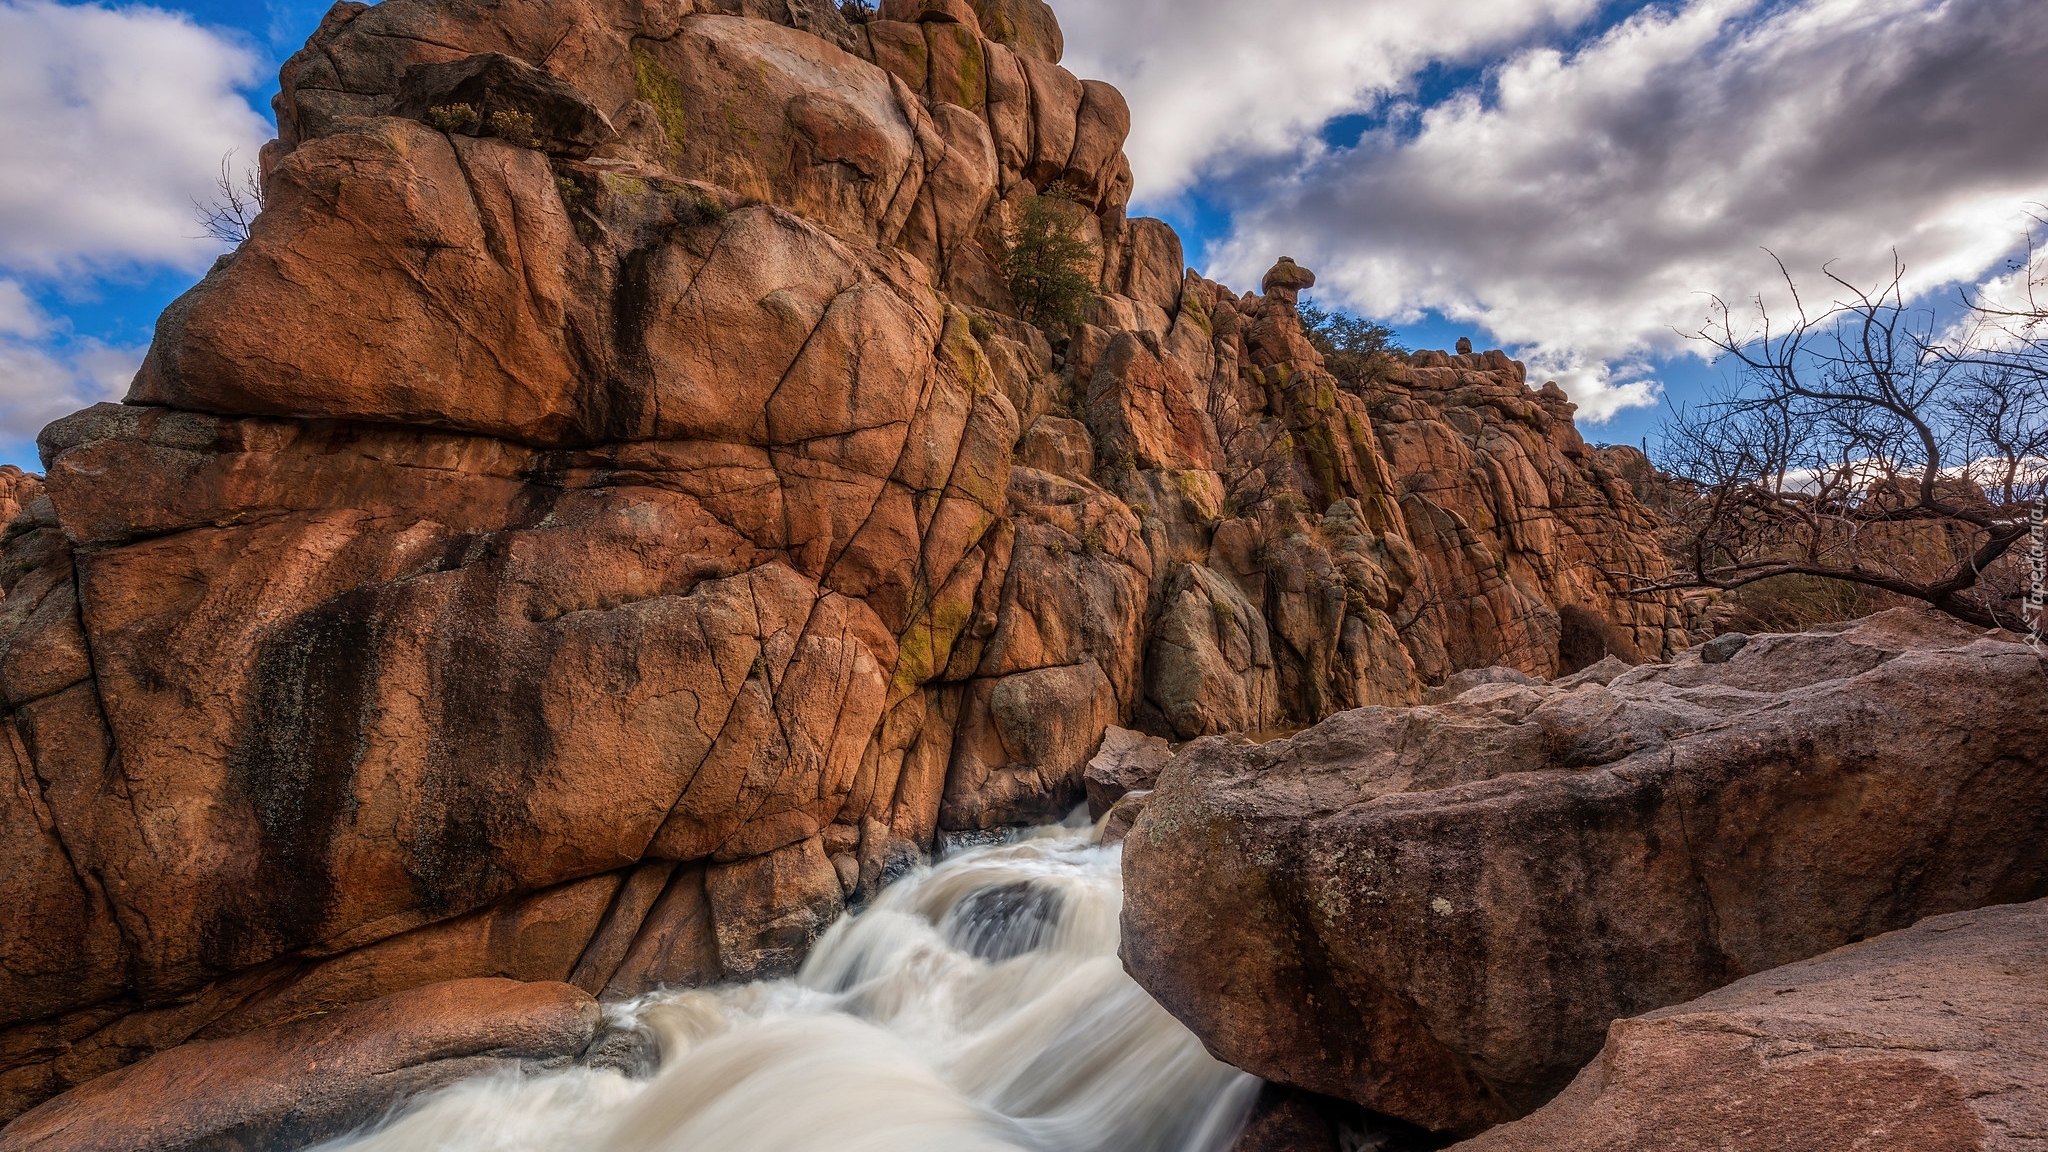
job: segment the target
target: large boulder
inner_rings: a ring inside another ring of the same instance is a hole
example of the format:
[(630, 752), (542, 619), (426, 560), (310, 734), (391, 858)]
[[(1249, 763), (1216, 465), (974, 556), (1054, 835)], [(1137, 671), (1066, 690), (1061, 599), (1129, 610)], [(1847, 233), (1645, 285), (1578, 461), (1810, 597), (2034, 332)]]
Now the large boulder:
[(542, 154), (503, 141), (444, 134), (408, 120), (378, 119), (298, 148), (272, 172), (268, 205), (250, 240), (168, 310), (128, 401), (233, 415), (303, 416), (384, 421), (480, 433), (534, 445), (584, 445), (643, 439), (702, 439), (763, 445), (903, 425), (917, 406), (939, 331), (939, 304), (888, 251), (833, 236), (826, 228), (761, 205), (740, 209), (734, 194), (654, 174), (627, 180), (593, 168), (558, 177)]
[(1560, 1097), (1533, 1115), (1457, 1146), (1466, 1152), (1643, 1152), (1671, 1148), (1819, 1152), (1887, 1148), (1948, 1152), (2026, 1148), (2048, 1142), (2048, 914), (2048, 901), (1948, 915), (1749, 978), (1696, 1000), (1612, 1024), (1605, 1048)]
[(1349, 711), (1296, 738), (1257, 748), (1208, 738), (1174, 760), (1127, 841), (1123, 955), (1133, 975), (1223, 1058), (1249, 1071), (1439, 1130), (1468, 1133), (1526, 1114), (1554, 1095), (1598, 1052), (1609, 1023), (1940, 913), (2035, 897), (2048, 887), (2048, 758), (2036, 736), (2048, 723), (2043, 663), (2029, 648), (1918, 610), (1898, 610), (1834, 632), (1755, 638), (1722, 664), (1688, 657), (1574, 685), (1484, 684), (1441, 706)]
[(1050, 64), (1059, 64), (1064, 52), (1064, 38), (1054, 12), (1044, 0), (970, 0), (978, 15), (980, 28), (992, 40)]
[(128, 1152), (132, 1150), (233, 1152), (305, 1146), (375, 1120), (407, 1098), (469, 1076), (524, 1066), (558, 1065), (579, 1055), (592, 1040), (599, 1022), (599, 1007), (589, 995), (567, 985), (480, 979), (435, 985), (228, 1039), (194, 1043), (145, 1060), (40, 1105), (0, 1130), (0, 1145), (16, 1152)]

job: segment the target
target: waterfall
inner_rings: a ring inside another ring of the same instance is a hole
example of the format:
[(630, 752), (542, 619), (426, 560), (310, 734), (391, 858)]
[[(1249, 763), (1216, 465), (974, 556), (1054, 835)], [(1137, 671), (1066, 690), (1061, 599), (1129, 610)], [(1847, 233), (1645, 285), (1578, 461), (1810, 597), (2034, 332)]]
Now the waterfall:
[(1062, 826), (1027, 833), (1010, 843), (969, 849), (896, 881), (868, 907), (831, 927), (795, 978), (727, 988), (659, 993), (606, 1008), (613, 1040), (640, 1038), (659, 1059), (637, 1076), (591, 1067), (477, 1078), (420, 1099), (373, 1130), (320, 1146), (318, 1152), (946, 1152), (1225, 1152), (1250, 1108), (1260, 1082), (1210, 1058), (1197, 1040), (1126, 975), (1118, 957), (1122, 849), (1101, 847), (1087, 829)]

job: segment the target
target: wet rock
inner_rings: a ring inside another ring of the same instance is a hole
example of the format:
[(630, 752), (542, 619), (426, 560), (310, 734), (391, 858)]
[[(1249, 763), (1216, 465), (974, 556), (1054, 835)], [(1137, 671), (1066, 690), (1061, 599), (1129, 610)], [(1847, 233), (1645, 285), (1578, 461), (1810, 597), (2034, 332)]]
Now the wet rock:
[(1531, 1116), (1456, 1147), (1474, 1152), (1516, 1152), (1565, 1148), (1610, 1152), (1671, 1148), (1770, 1148), (1796, 1152), (1885, 1147), (1954, 1150), (2005, 1149), (2048, 1140), (2048, 1036), (2037, 1024), (2048, 1015), (2048, 901), (1945, 915), (1808, 960), (1754, 975), (1696, 1000), (1613, 1023), (1601, 1052), (1558, 1098)]
[(717, 942), (721, 974), (726, 982), (743, 983), (793, 974), (813, 943), (844, 909), (839, 876), (816, 838), (760, 857), (709, 869), (704, 884)]
[(1103, 731), (1118, 718), (1113, 688), (1097, 664), (1092, 662), (1041, 669), (976, 683), (965, 706), (963, 741), (956, 751), (940, 816), (941, 826), (951, 829), (989, 828), (1043, 822), (1061, 817), (1084, 797), (1083, 770), (1100, 745)]
[(1149, 790), (1126, 793), (1115, 802), (1106, 814), (1102, 825), (1101, 842), (1104, 847), (1112, 847), (1120, 844), (1125, 840), (1149, 801), (1151, 794)]
[(486, 979), (436, 985), (228, 1039), (191, 1044), (131, 1066), (41, 1105), (0, 1130), (0, 1144), (27, 1152), (150, 1149), (251, 1149), (301, 1146), (332, 1137), (378, 1117), (409, 1097), (475, 1074), (527, 1065), (565, 1062), (581, 1053), (596, 1031), (600, 1012), (591, 997), (569, 986)]
[(634, 997), (661, 989), (693, 988), (718, 983), (723, 975), (717, 934), (706, 886), (706, 868), (691, 866), (673, 870), (663, 890), (636, 927), (627, 951), (606, 979), (602, 995), (607, 1001)]
[(1940, 913), (2027, 897), (2048, 883), (2048, 761), (2027, 734), (2048, 723), (2048, 693), (2013, 689), (2039, 680), (2034, 654), (1922, 610), (1897, 610), (1835, 633), (1758, 637), (1732, 662), (1711, 666), (1695, 656), (1575, 687), (1487, 684), (1438, 707), (1349, 711), (1296, 738), (1261, 747), (1199, 741), (1172, 762), (1126, 844), (1125, 958), (1135, 977), (1225, 1059), (1259, 1075), (1327, 1093), (1432, 1129), (1471, 1132), (1528, 1113), (1557, 1092), (1597, 1052), (1609, 1021), (1693, 998), (1715, 987)]

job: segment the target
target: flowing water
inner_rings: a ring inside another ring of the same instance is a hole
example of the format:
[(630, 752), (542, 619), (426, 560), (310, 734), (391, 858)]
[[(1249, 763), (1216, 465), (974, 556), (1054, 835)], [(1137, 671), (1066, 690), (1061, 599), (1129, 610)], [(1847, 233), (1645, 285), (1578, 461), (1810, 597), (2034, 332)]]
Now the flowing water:
[(436, 1093), (369, 1133), (322, 1145), (317, 1152), (941, 1152), (1221, 1152), (1232, 1143), (1260, 1082), (1217, 1061), (1126, 975), (1117, 956), (1121, 849), (1099, 847), (1085, 827), (1040, 829), (1011, 843), (970, 849), (895, 882), (864, 911), (843, 919), (823, 937), (796, 978), (732, 988), (662, 993), (607, 1008), (608, 1025), (658, 1042), (659, 1066), (640, 1078), (589, 1068), (480, 1078)]

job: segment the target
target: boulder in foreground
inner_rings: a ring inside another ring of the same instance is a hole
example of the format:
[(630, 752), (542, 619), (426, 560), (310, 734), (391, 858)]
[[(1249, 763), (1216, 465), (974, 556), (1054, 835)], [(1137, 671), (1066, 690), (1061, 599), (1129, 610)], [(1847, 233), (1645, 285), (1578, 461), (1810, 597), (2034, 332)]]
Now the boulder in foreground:
[(1686, 1001), (1740, 979), (1948, 912), (2038, 898), (2048, 887), (2048, 673), (2030, 649), (1916, 610), (1897, 610), (1830, 632), (1757, 637), (1722, 664), (1688, 654), (1672, 664), (1586, 673), (1547, 685), (1484, 684), (1439, 707), (1352, 710), (1290, 740), (1257, 747), (1204, 739), (1173, 760), (1125, 844), (1124, 958), (1133, 975), (1221, 1058), (1263, 1077), (1341, 1098), (1438, 1131), (1473, 1134), (1541, 1107), (1599, 1052), (1611, 1021)]
[(337, 1135), (378, 1118), (404, 1098), (496, 1068), (573, 1058), (591, 1042), (600, 1012), (591, 996), (567, 985), (477, 978), (434, 985), (229, 1039), (188, 1044), (95, 1080), (22, 1115), (0, 1132), (0, 1146), (11, 1152), (189, 1152), (298, 1147)]
[(1467, 1152), (1634, 1152), (1655, 1149), (1803, 1152), (1893, 1148), (1937, 1152), (2032, 1148), (2048, 1143), (2048, 901), (1954, 914), (1749, 978), (1693, 1002), (1613, 1024), (1603, 1054), (1557, 1099), (1534, 1115), (1459, 1146)]

